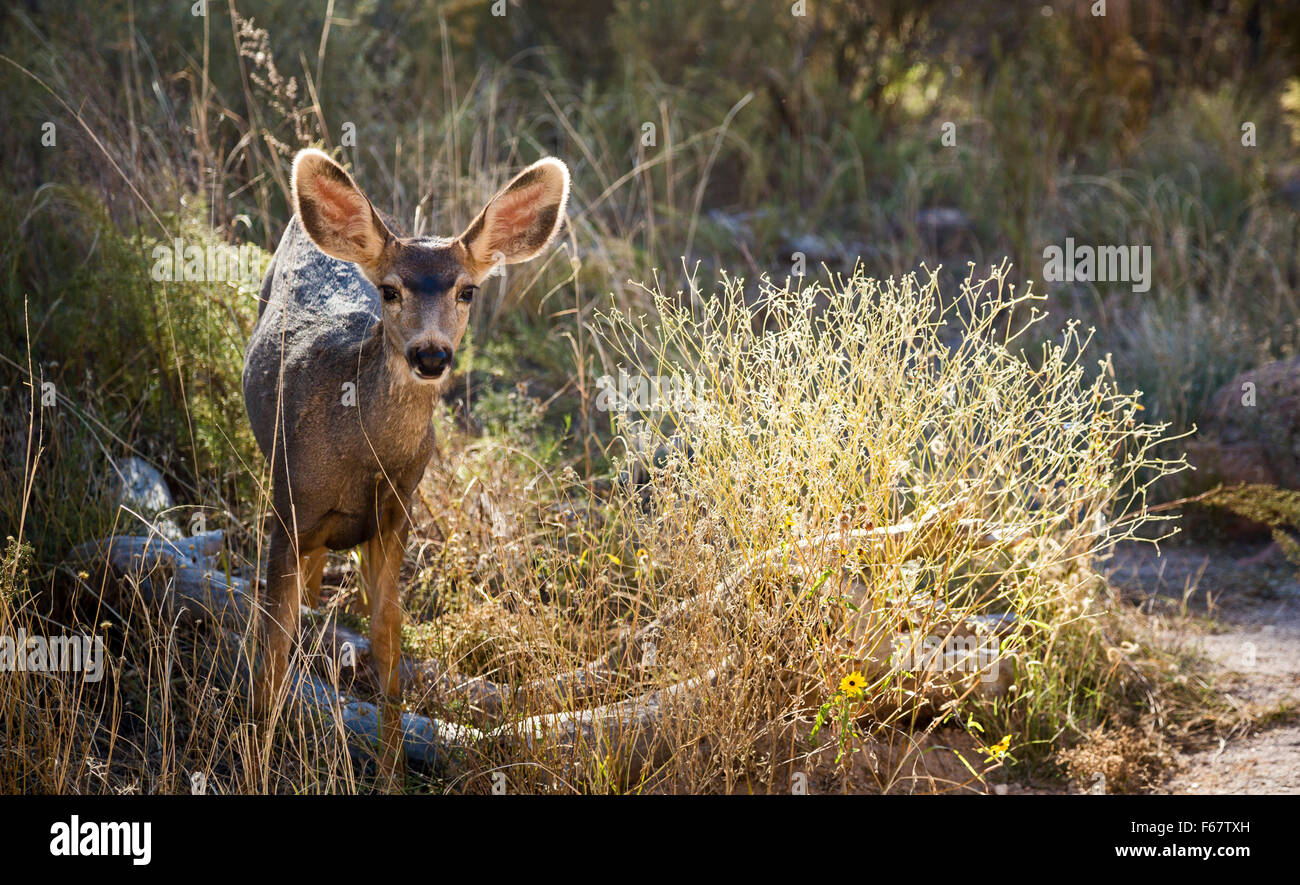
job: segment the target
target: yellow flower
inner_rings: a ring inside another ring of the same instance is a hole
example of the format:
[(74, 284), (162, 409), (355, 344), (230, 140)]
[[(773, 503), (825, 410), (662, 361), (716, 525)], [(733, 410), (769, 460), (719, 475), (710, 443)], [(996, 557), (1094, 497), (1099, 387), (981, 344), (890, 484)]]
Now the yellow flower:
[(839, 686), (839, 691), (850, 697), (856, 697), (861, 696), (867, 684), (865, 678), (861, 672), (855, 671), (842, 679)]
[(991, 746), (982, 746), (978, 748), (979, 752), (987, 756), (989, 761), (1001, 760), (1007, 753), (1010, 747), (1011, 735), (1008, 734), (995, 744)]

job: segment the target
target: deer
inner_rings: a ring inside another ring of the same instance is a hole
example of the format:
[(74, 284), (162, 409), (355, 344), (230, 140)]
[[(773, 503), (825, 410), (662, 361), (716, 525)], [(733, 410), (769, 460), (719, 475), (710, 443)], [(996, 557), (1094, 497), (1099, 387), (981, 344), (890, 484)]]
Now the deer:
[(301, 599), (318, 608), (327, 552), (361, 547), (361, 582), (370, 601), (372, 662), (381, 694), (380, 765), (392, 777), (404, 764), (400, 710), (400, 571), (411, 521), (411, 500), (435, 449), (433, 411), (447, 388), (478, 288), (504, 265), (531, 260), (550, 246), (564, 222), (570, 174), (562, 161), (549, 156), (525, 168), (492, 197), (465, 230), (456, 238), (395, 236), (347, 171), (321, 150), (305, 148), (294, 157), (291, 179), (292, 215), (260, 286), (258, 317), (246, 351), (242, 388), (253, 435), (271, 467), (270, 526), (264, 596), (258, 600), (255, 633), (260, 648), (253, 677), (253, 709), (273, 722), (283, 700), (292, 651), (299, 635)]

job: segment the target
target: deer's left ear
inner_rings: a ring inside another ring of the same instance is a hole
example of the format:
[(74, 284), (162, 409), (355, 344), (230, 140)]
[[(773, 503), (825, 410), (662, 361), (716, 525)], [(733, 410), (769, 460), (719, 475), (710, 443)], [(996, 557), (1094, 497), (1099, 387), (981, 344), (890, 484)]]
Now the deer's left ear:
[(546, 158), (533, 164), (519, 174), (493, 198), (459, 238), (474, 265), (474, 275), (485, 275), (497, 262), (512, 263), (525, 261), (539, 254), (553, 239), (563, 219), (569, 191), (569, 173), (564, 163), (554, 158)]

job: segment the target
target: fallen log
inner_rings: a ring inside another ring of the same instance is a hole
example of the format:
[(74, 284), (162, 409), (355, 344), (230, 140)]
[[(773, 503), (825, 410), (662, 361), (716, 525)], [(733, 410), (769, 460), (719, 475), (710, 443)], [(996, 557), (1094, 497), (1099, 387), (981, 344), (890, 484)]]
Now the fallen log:
[[(453, 724), (410, 712), (402, 712), (403, 753), (407, 759), (418, 762), (448, 778), (460, 777), (473, 770), (470, 763), (486, 747), (483, 733), (473, 727)], [(346, 738), (349, 746), (355, 752), (373, 753), (380, 743), (380, 708), (374, 703), (349, 697), (321, 679), (299, 670), (295, 674), (291, 690), (292, 696), (307, 709), (327, 717)]]
[[(232, 653), (226, 657), (227, 675), (234, 684), (240, 682), (242, 649), (256, 604), (245, 579), (226, 575), (212, 567), (212, 559), (221, 549), (220, 531), (176, 542), (161, 536), (117, 536), (81, 545), (72, 551), (72, 560), (85, 563), (104, 562), (115, 577), (132, 584), (142, 601), (165, 614), (169, 620), (182, 616), (213, 621)], [(290, 696), (307, 711), (328, 718), (348, 739), (353, 751), (369, 753), (379, 744), (379, 709), (375, 704), (347, 696), (331, 684), (298, 668), (290, 681)], [(424, 763), (446, 775), (457, 775), (464, 760), (482, 745), (482, 734), (471, 727), (450, 724), (417, 714), (402, 713), (404, 747), (407, 758)], [(361, 654), (368, 654), (368, 642), (354, 634), (350, 639)], [(333, 667), (335, 682), (340, 668)]]
[(635, 771), (646, 765), (661, 765), (675, 748), (670, 745), (662, 724), (667, 715), (689, 715), (703, 704), (703, 689), (713, 686), (730, 667), (725, 659), (720, 665), (701, 676), (664, 687), (618, 702), (570, 712), (536, 715), (501, 729), (489, 737), (504, 745), (517, 744), (532, 749), (543, 746), (554, 752), (566, 752), (573, 756), (580, 752), (587, 758), (599, 760), (616, 760), (628, 769)]

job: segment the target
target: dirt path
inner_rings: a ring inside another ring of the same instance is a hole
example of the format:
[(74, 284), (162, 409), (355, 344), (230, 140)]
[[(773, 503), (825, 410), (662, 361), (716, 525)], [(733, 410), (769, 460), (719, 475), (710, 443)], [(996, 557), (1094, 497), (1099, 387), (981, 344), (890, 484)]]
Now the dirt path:
[(1235, 794), (1266, 793), (1300, 793), (1300, 727), (1294, 714), (1300, 707), (1300, 586), (1291, 567), (1273, 547), (1261, 558), (1261, 548), (1211, 549), (1188, 546), (1163, 546), (1159, 557), (1149, 545), (1132, 545), (1119, 550), (1110, 567), (1111, 582), (1130, 599), (1150, 598), (1153, 594), (1179, 601), (1186, 595), (1188, 610), (1202, 626), (1185, 639), (1220, 668), (1227, 702), (1253, 715), (1255, 723), (1221, 740), (1217, 746), (1184, 755), (1160, 792)]

